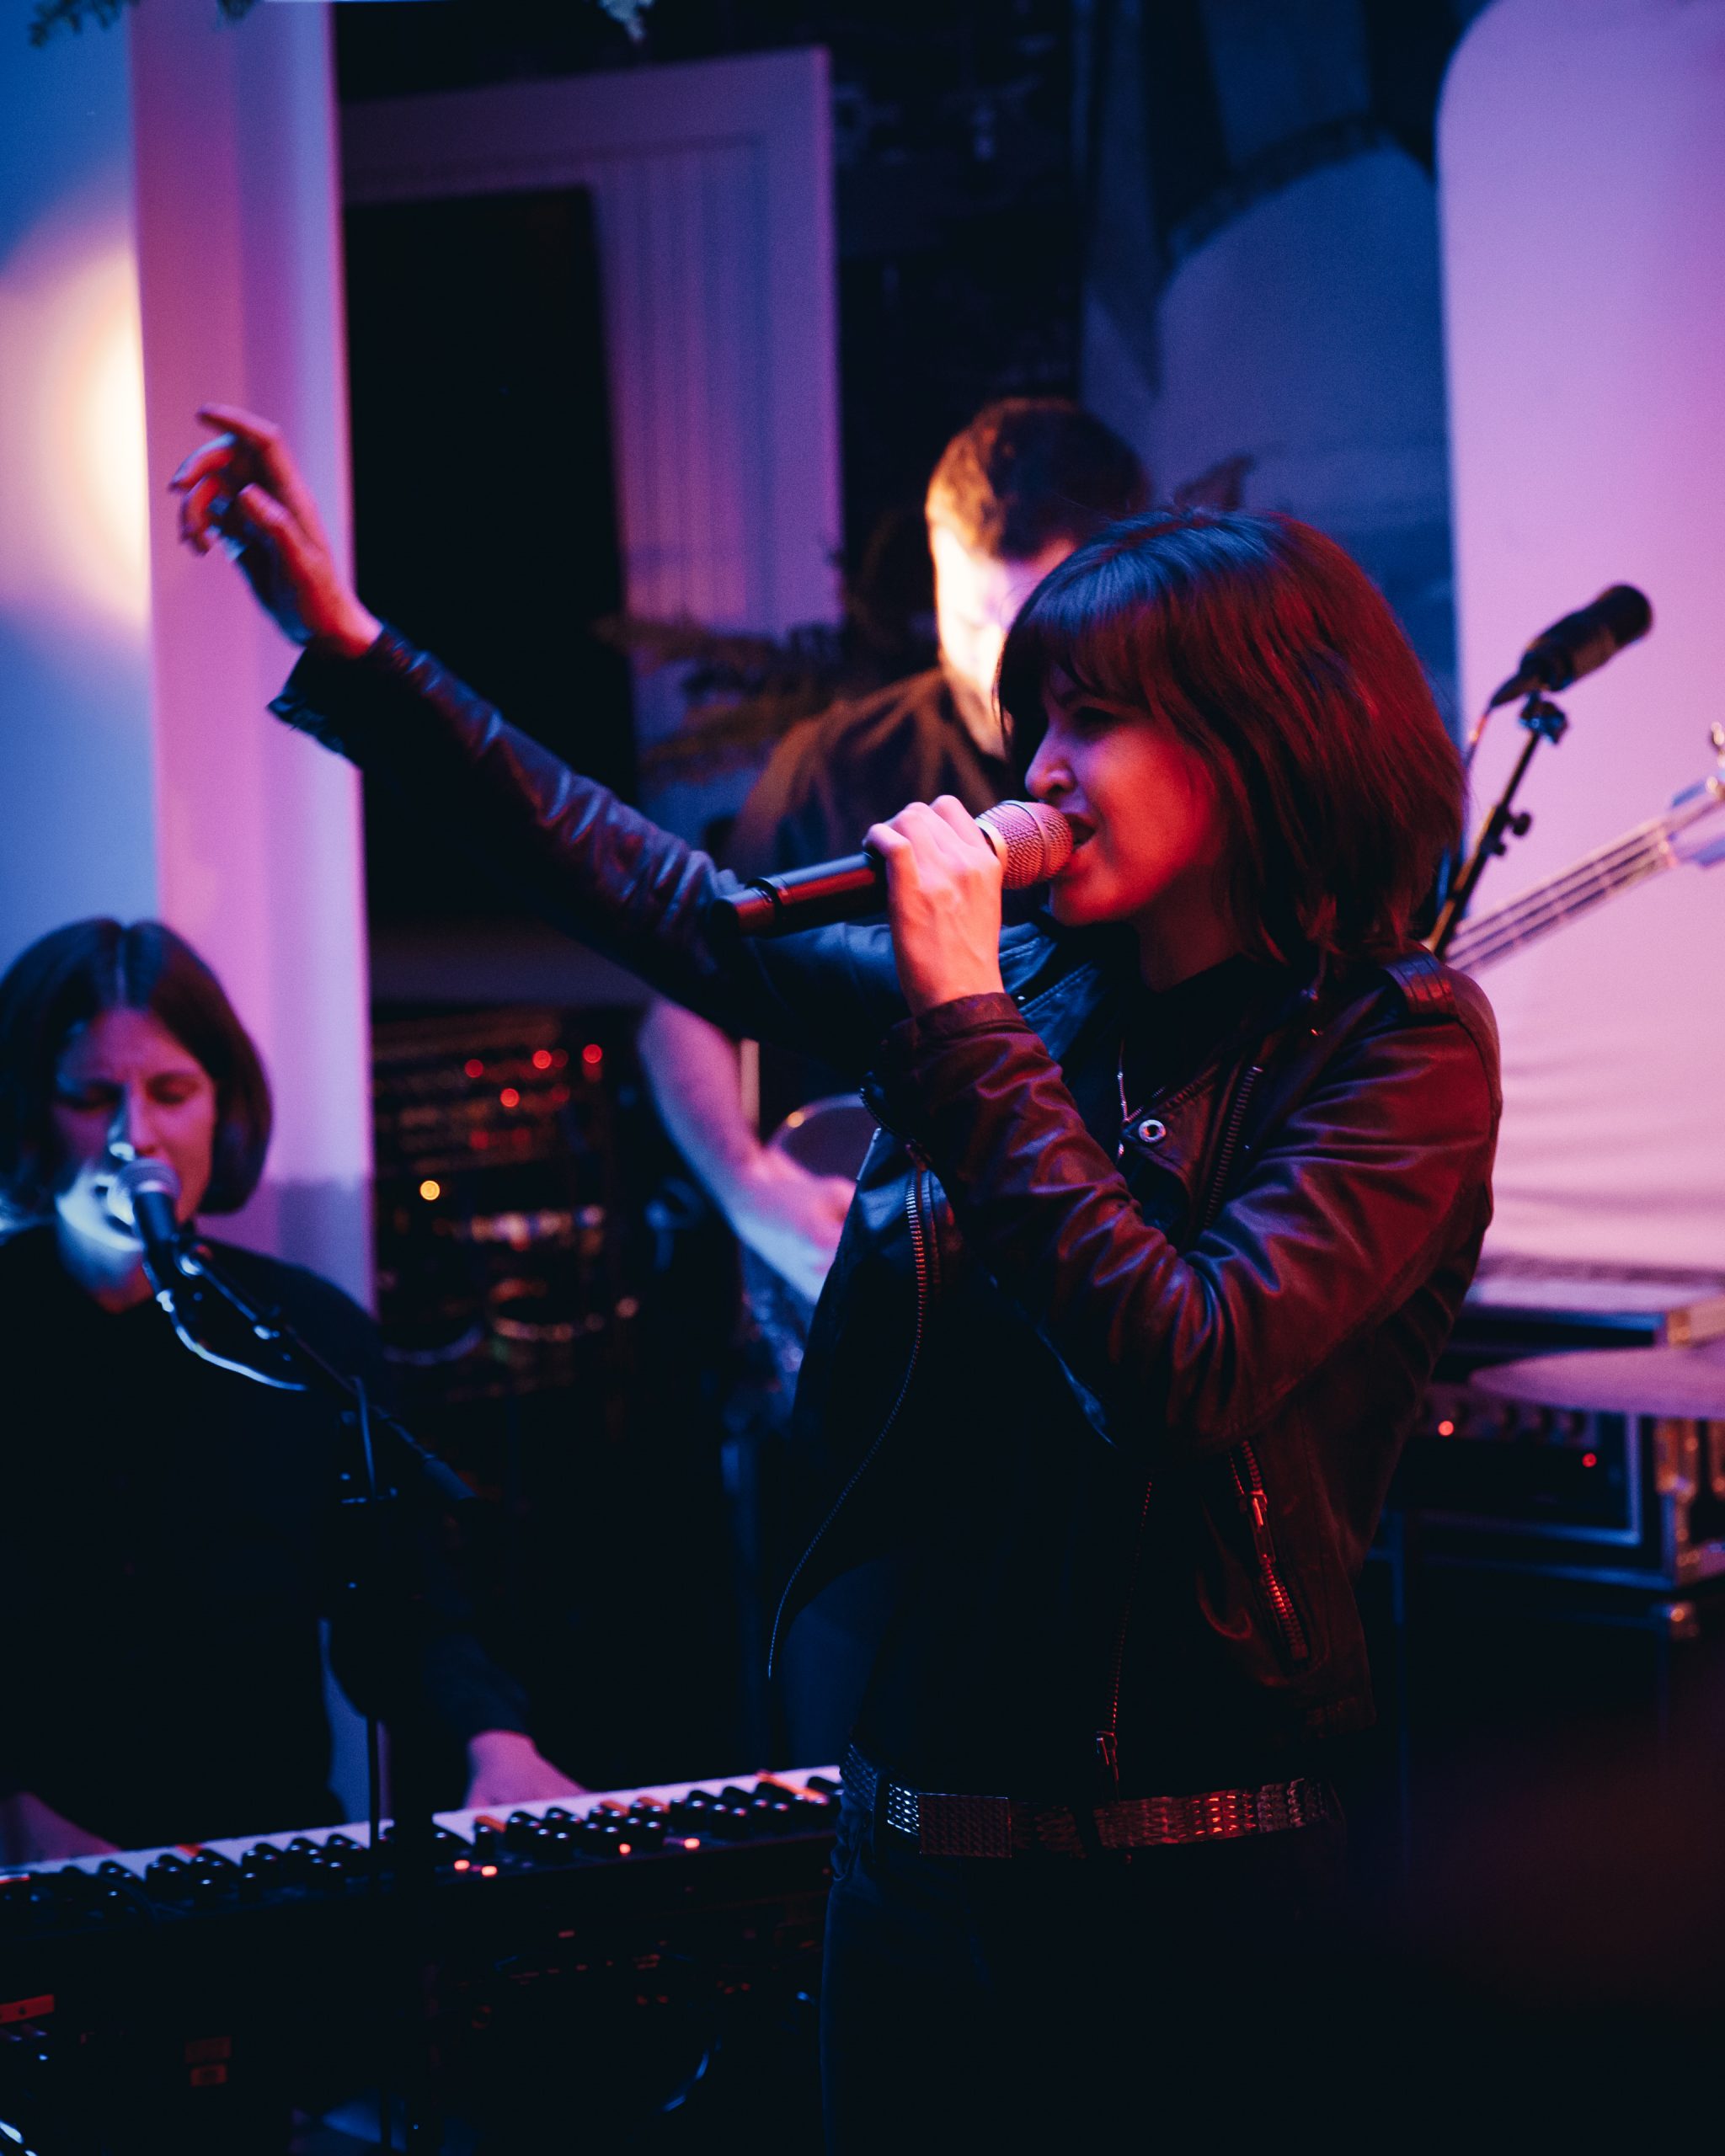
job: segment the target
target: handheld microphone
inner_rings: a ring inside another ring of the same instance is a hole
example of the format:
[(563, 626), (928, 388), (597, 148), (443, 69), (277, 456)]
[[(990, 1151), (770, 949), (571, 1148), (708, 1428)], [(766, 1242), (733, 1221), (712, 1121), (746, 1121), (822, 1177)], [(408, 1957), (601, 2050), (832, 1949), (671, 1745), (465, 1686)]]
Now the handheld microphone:
[(143, 1246), (146, 1268), (158, 1292), (179, 1274), (179, 1225), (177, 1207), (181, 1185), (176, 1171), (168, 1161), (138, 1157), (125, 1163), (113, 1179), (109, 1206), (121, 1222), (133, 1228)]
[[(879, 857), (868, 851), (798, 871), (753, 879), (742, 892), (720, 899), (718, 906), (742, 936), (778, 936), (867, 916), (880, 909), (884, 900), (885, 868)], [(1043, 803), (1012, 801), (996, 804), (975, 819), (1001, 857), (1005, 889), (1017, 890), (1044, 882), (1065, 865), (1075, 848), (1071, 827), (1065, 814)]]
[(1640, 590), (1626, 584), (1609, 587), (1588, 606), (1558, 620), (1530, 643), (1524, 653), (1517, 672), (1493, 694), (1487, 711), (1534, 692), (1559, 691), (1600, 667), (1621, 650), (1645, 635), (1653, 622), (1650, 603)]

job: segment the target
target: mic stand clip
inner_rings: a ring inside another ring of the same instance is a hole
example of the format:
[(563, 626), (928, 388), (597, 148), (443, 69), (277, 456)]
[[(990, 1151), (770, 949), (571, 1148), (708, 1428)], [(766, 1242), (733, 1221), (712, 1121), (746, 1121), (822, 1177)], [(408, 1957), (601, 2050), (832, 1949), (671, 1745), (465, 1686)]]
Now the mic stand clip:
[(1479, 881), (1492, 858), (1506, 853), (1509, 839), (1524, 836), (1532, 823), (1531, 812), (1514, 810), (1513, 803), (1530, 762), (1541, 742), (1559, 743), (1569, 727), (1567, 715), (1537, 689), (1529, 696), (1518, 721), (1529, 735), (1500, 797), (1486, 819), (1473, 849), (1445, 903), (1425, 947), (1442, 958), (1466, 913)]

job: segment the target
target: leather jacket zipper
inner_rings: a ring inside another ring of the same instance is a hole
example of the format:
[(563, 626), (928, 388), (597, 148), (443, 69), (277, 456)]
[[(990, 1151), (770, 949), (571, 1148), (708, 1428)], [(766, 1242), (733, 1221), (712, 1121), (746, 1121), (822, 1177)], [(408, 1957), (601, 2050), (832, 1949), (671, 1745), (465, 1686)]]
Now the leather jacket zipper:
[(1264, 1067), (1254, 1064), (1246, 1070), (1236, 1090), (1217, 1160), (1199, 1231), (1206, 1231), (1220, 1212), (1241, 1139), (1248, 1104)]
[(897, 1422), (909, 1395), (922, 1349), (932, 1281), (932, 1240), (926, 1220), (923, 1187), (927, 1169), (913, 1153), (913, 1171), (906, 1187), (905, 1206), (915, 1275), (916, 1299), (913, 1339), (900, 1385), (891, 1407), (861, 1461), (857, 1464), (808, 1543), (786, 1583), (775, 1613), (767, 1656), (767, 1676), (772, 1675), (786, 1609), (799, 1578)]
[[(1118, 1730), (1124, 1658), (1135, 1582), (1154, 1486), (1153, 1476), (1145, 1483), (1121, 1611), (1113, 1641), (1106, 1721), (1095, 1735), (1098, 1764), (1114, 1787), (1119, 1788)], [(1263, 1072), (1263, 1065), (1254, 1064), (1243, 1075), (1232, 1103), (1199, 1232), (1208, 1230), (1220, 1209), (1238, 1147), (1251, 1096)], [(1267, 1594), (1272, 1580), (1300, 1641), (1295, 1659), (1304, 1659), (1306, 1651), (1297, 1614), (1275, 1569), (1273, 1548), (1264, 1582)], [(1151, 1105), (1171, 1107), (1195, 1092), (1204, 1081), (1201, 1076), (1165, 1102)], [(1272, 1597), (1272, 1608), (1278, 1609), (1279, 1627), (1282, 1623), (1278, 1604)]]
[(1308, 1659), (1310, 1651), (1306, 1630), (1279, 1568), (1274, 1538), (1269, 1525), (1267, 1493), (1256, 1451), (1249, 1441), (1243, 1441), (1233, 1450), (1231, 1464), (1240, 1500), (1249, 1523), (1258, 1567), (1261, 1588), (1290, 1659), (1297, 1664)]

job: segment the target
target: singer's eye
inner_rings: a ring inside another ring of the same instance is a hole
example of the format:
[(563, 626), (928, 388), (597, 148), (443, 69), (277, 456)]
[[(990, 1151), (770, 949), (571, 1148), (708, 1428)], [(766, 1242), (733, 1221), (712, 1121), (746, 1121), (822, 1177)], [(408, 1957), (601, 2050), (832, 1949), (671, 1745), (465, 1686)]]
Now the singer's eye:
[(120, 1095), (117, 1088), (97, 1085), (89, 1085), (80, 1087), (61, 1086), (56, 1088), (56, 1099), (58, 1105), (77, 1112), (96, 1113), (110, 1111), (117, 1103)]

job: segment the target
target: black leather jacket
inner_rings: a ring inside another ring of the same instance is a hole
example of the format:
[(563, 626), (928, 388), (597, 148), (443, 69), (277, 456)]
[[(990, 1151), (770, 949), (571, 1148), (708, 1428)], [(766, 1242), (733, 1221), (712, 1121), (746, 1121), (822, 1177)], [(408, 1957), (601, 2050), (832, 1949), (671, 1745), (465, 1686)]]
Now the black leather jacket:
[(780, 1041), (856, 1074), (881, 1123), (816, 1316), (796, 1420), (820, 1502), (777, 1628), (827, 1579), (917, 1534), (917, 1512), (985, 1486), (1018, 1566), (1010, 1576), (971, 1566), (1003, 1625), (1024, 1627), (1027, 1593), (1066, 1643), (1072, 1727), (1013, 1773), (1053, 1790), (1102, 1765), (1129, 1792), (1209, 1786), (1371, 1719), (1367, 1657), (1353, 1591), (1419, 1396), (1471, 1277), (1486, 1224), (1499, 1102), (1495, 1026), (1480, 990), (1418, 951), (1313, 990), (1282, 976), (1199, 1075), (1133, 1118), (1118, 1166), (1117, 1051), (1139, 985), (1131, 937), (1031, 921), (1002, 935), (1003, 995), (974, 995), (907, 1019), (884, 926), (840, 927), (760, 944), (726, 938), (713, 901), (729, 883), (708, 861), (564, 766), (389, 631), (361, 660), (302, 659), (274, 709), (401, 788), (479, 850), (542, 913), (731, 1032)]

